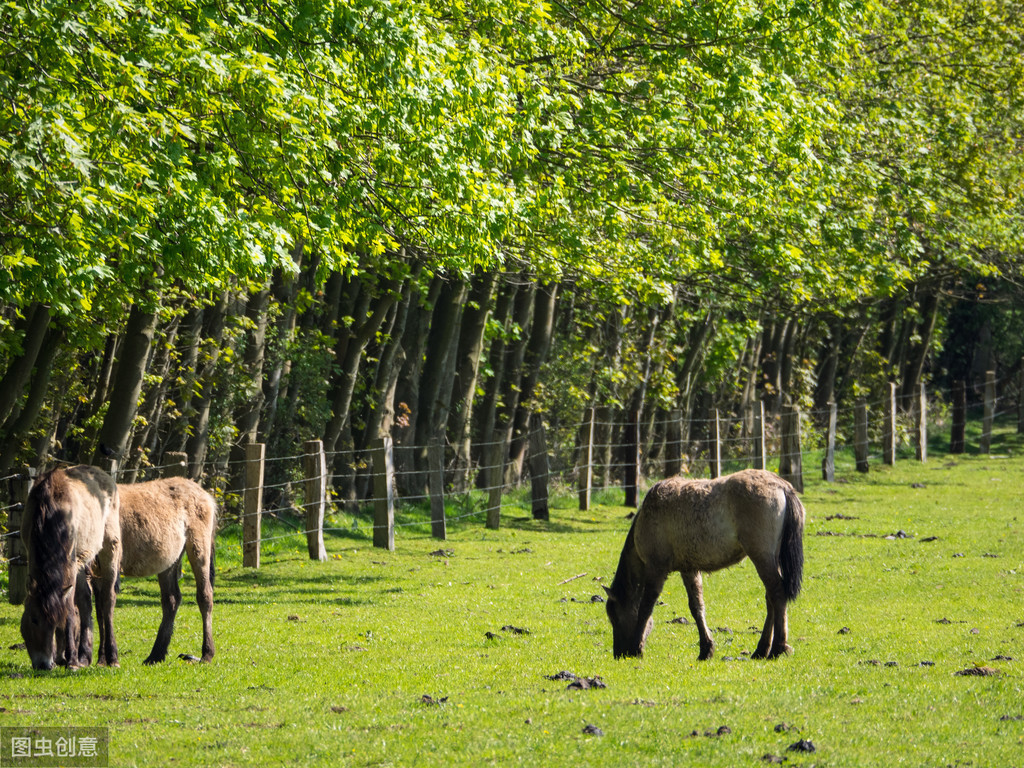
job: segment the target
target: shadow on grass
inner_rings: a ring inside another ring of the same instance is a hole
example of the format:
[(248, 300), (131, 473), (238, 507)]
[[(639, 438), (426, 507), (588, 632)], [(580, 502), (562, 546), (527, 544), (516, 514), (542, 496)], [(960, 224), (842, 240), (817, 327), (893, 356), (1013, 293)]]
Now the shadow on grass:
[(569, 516), (548, 520), (537, 520), (531, 517), (509, 517), (503, 516), (501, 521), (502, 526), (519, 531), (541, 533), (582, 534), (591, 533), (606, 533), (610, 525), (614, 525), (614, 520), (584, 518)]
[(254, 601), (238, 594), (239, 590), (258, 588), (262, 592), (274, 595), (274, 602), (290, 602), (332, 604), (349, 606), (371, 604), (374, 598), (388, 590), (373, 588), (390, 582), (386, 574), (340, 575), (336, 572), (306, 568), (295, 568), (294, 572), (285, 571), (289, 562), (301, 563), (305, 561), (295, 560), (278, 560), (257, 571), (237, 570), (224, 574), (222, 583), (233, 592), (220, 597), (215, 593), (215, 603), (234, 604), (247, 604)]
[[(118, 669), (93, 664), (73, 670), (60, 666), (49, 671), (33, 670), (27, 652), (23, 649), (8, 651), (9, 657), (0, 661), (0, 679), (12, 679), (49, 681), (67, 679), (79, 679), (83, 677), (117, 674)], [(15, 699), (49, 699), (53, 694), (49, 692), (33, 693), (20, 688), (17, 693), (12, 693)], [(88, 693), (75, 694), (61, 693), (62, 697), (117, 699), (121, 697), (104, 694)], [(21, 712), (21, 714), (38, 714), (34, 712)], [(11, 714), (20, 714), (16, 710)]]

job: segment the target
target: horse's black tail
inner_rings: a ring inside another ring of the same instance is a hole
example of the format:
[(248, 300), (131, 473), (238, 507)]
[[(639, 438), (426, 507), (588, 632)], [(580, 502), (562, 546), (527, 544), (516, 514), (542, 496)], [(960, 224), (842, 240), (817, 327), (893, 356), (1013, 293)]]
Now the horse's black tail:
[(779, 558), (785, 596), (787, 600), (792, 600), (799, 594), (802, 584), (804, 558), (803, 551), (804, 508), (795, 490), (788, 486), (785, 490), (786, 508)]
[(218, 509), (216, 503), (212, 502), (213, 515), (213, 520), (211, 528), (209, 562), (209, 581), (212, 588), (215, 584), (216, 566), (216, 538), (218, 530)]
[(216, 568), (216, 549), (215, 534), (213, 535), (210, 550), (209, 573), (209, 581), (212, 588), (215, 582)]

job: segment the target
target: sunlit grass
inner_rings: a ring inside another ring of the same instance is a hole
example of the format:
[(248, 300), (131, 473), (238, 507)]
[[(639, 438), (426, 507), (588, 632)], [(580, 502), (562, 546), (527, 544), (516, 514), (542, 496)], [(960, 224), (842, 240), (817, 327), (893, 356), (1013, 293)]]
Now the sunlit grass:
[[(217, 657), (207, 666), (179, 661), (178, 653), (199, 653), (201, 630), (188, 567), (170, 661), (156, 667), (143, 667), (160, 619), (156, 579), (125, 581), (116, 616), (122, 668), (34, 674), (23, 650), (0, 650), (0, 725), (102, 725), (111, 728), (111, 765), (710, 765), (764, 765), (765, 756), (788, 759), (787, 765), (1018, 765), (1024, 750), (1024, 470), (1024, 443), (1008, 432), (995, 443), (993, 456), (933, 456), (924, 466), (910, 459), (860, 475), (840, 465), (840, 482), (828, 486), (807, 470), (806, 590), (789, 611), (794, 655), (771, 662), (748, 661), (764, 611), (761, 587), (749, 563), (707, 577), (705, 592), (718, 647), (715, 659), (698, 664), (696, 629), (669, 620), (688, 616), (682, 582), (669, 580), (644, 660), (614, 661), (602, 603), (592, 601), (613, 573), (628, 523), (625, 508), (607, 505), (580, 513), (572, 496), (557, 500), (550, 524), (530, 520), (528, 501), (518, 496), (504, 509), (501, 531), (485, 531), (480, 517), (450, 524), (447, 543), (429, 539), (429, 526), (400, 527), (395, 553), (372, 549), (368, 516), (337, 516), (341, 524), (326, 536), (329, 561), (312, 563), (293, 527), (268, 520), (260, 570), (243, 569), (237, 527), (220, 535), (214, 623)], [(19, 641), (20, 607), (0, 606), (0, 642), (4, 649)], [(563, 670), (603, 679), (607, 688), (575, 691), (545, 677)], [(958, 676), (954, 673), (979, 665), (998, 670), (994, 676)], [(814, 754), (786, 751), (800, 739), (814, 743)], [(603, 736), (583, 733), (588, 724), (601, 729)]]

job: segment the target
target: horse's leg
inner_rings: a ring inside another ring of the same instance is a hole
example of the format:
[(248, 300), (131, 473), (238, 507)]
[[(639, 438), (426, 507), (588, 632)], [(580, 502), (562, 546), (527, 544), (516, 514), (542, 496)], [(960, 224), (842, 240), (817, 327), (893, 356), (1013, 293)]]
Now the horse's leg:
[(639, 602), (636, 627), (637, 635), (634, 639), (636, 648), (638, 648), (638, 655), (642, 656), (643, 651), (646, 640), (653, 626), (653, 610), (664, 587), (668, 575), (660, 575), (649, 579), (645, 582), (642, 595)]
[(158, 575), (161, 594), (162, 618), (154, 644), (151, 652), (144, 662), (148, 665), (161, 662), (165, 659), (173, 631), (176, 614), (181, 602), (181, 594), (178, 579), (178, 575), (180, 568), (180, 555), (177, 561)]
[(793, 650), (787, 643), (787, 602), (781, 575), (775, 557), (764, 558), (751, 558), (765, 586), (766, 612), (766, 619), (758, 645), (751, 658), (775, 658)]
[(761, 659), (767, 657), (771, 648), (774, 632), (774, 606), (770, 590), (766, 589), (765, 595), (766, 605), (766, 617), (758, 644), (751, 656), (754, 659)]
[(67, 659), (66, 646), (67, 640), (64, 626), (57, 626), (55, 632), (55, 645), (54, 666), (67, 666)]
[(193, 573), (196, 585), (197, 601), (201, 614), (203, 626), (202, 661), (207, 662), (214, 657), (214, 646), (212, 630), (213, 585), (211, 577), (212, 569), (211, 555), (212, 551), (211, 541), (194, 540), (186, 545), (186, 551)]
[(93, 583), (97, 617), (98, 650), (97, 657), (97, 665), (119, 667), (119, 657), (113, 625), (113, 617), (117, 594), (116, 589), (120, 570), (121, 556), (121, 544), (119, 539), (113, 539), (108, 541), (98, 557), (99, 563)]
[(81, 570), (76, 581), (75, 598), (79, 621), (78, 658), (78, 663), (82, 666), (88, 666), (92, 663), (93, 651), (92, 593), (91, 582), (91, 573), (87, 570)]
[(706, 660), (712, 657), (714, 652), (714, 642), (706, 622), (701, 575), (699, 571), (689, 572), (680, 572), (687, 591), (689, 608), (698, 629), (700, 646), (699, 660)]
[[(65, 598), (67, 606), (65, 623), (57, 629), (57, 658), (63, 657), (64, 665), (69, 669), (75, 669), (79, 668), (78, 653), (79, 623), (78, 609), (75, 601), (74, 588), (71, 589)], [(63, 653), (60, 652), (63, 644)]]

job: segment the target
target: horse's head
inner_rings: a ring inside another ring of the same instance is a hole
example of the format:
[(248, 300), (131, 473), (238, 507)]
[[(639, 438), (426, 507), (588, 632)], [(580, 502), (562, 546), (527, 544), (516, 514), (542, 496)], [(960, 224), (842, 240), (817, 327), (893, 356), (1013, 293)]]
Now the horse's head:
[(34, 670), (48, 671), (54, 669), (56, 651), (55, 632), (58, 626), (53, 617), (49, 616), (38, 599), (30, 592), (25, 601), (25, 608), (21, 623), (21, 632)]
[(639, 601), (627, 599), (612, 589), (606, 588), (606, 611), (612, 627), (613, 635), (613, 653), (615, 658), (630, 657), (641, 657), (647, 637), (653, 627), (653, 617), (648, 617), (642, 626), (638, 615)]

